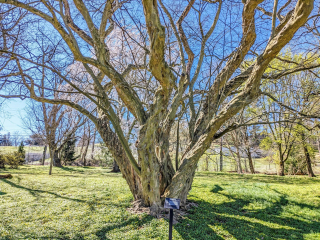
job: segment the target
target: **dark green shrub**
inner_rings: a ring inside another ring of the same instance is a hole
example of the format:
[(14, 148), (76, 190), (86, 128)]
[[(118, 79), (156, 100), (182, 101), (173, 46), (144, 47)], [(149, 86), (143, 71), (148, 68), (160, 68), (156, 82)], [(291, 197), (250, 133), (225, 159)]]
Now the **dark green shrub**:
[(61, 152), (61, 161), (65, 164), (63, 165), (68, 165), (75, 161), (79, 156), (75, 156), (75, 152), (76, 138), (71, 138), (73, 139), (69, 139), (63, 146)]
[(4, 155), (0, 153), (0, 169), (6, 168), (5, 167), (5, 160)]
[(20, 152), (19, 154), (17, 151), (10, 153), (4, 153), (6, 154), (0, 153), (0, 168), (5, 168), (5, 165), (9, 165), (10, 168), (14, 168), (16, 169), (20, 165), (21, 157)]
[(6, 160), (6, 164), (10, 166), (10, 168), (12, 168), (17, 169), (20, 164), (21, 160), (21, 156), (20, 153), (16, 152), (12, 152), (14, 153), (9, 153), (5, 155)]

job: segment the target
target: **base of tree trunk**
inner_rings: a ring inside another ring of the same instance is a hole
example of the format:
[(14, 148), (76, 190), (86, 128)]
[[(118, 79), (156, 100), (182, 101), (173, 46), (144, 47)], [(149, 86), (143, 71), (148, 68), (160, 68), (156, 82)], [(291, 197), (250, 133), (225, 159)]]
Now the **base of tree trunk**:
[[(187, 201), (185, 207), (178, 210), (174, 210), (174, 214), (173, 225), (182, 221), (185, 215), (189, 214), (188, 211), (192, 208), (197, 208), (198, 204), (195, 203), (190, 201)], [(150, 207), (147, 207), (143, 205), (143, 201), (141, 200), (136, 200), (131, 203), (133, 207), (127, 208), (127, 211), (133, 214), (143, 214), (143, 213), (154, 216), (151, 213)], [(156, 217), (159, 219), (163, 218), (169, 220), (169, 209), (164, 209), (162, 206), (159, 210), (159, 212)]]
[(61, 159), (59, 158), (54, 158), (53, 165), (55, 167), (63, 167), (61, 163)]
[(114, 160), (113, 165), (111, 172), (117, 173), (120, 172), (120, 169), (116, 162)]
[(278, 175), (281, 176), (285, 176), (284, 166), (284, 162), (280, 162), (279, 167)]
[(63, 167), (60, 161), (54, 161), (53, 166), (56, 167)]
[(53, 154), (53, 166), (56, 167), (62, 167), (61, 160), (58, 155), (58, 151), (55, 150)]
[(315, 177), (317, 176), (313, 173), (308, 173), (308, 176), (311, 177)]
[(309, 178), (310, 177), (316, 177), (312, 169), (312, 167), (310, 155), (308, 150), (306, 146), (304, 146), (304, 150), (306, 161), (308, 173)]
[(12, 175), (10, 174), (6, 174), (8, 175), (0, 175), (0, 179), (6, 179), (9, 178), (7, 179), (12, 178)]
[(251, 174), (255, 174), (254, 166), (251, 153), (250, 150), (250, 148), (247, 149), (248, 157), (249, 165)]

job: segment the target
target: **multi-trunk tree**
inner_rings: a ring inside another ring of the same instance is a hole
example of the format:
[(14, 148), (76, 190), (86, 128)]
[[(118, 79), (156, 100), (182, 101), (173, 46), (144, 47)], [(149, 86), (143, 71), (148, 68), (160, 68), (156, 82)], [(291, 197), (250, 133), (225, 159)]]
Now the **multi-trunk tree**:
[[(29, 22), (28, 27), (32, 28), (19, 48), (15, 48), (12, 40), (0, 51), (2, 67), (1, 78), (11, 84), (21, 86), (4, 97), (29, 97), (37, 101), (54, 104), (64, 104), (77, 110), (90, 118), (121, 170), (135, 199), (140, 200), (156, 215), (164, 197), (180, 198), (183, 206), (186, 201), (195, 173), (199, 159), (210, 146), (212, 141), (221, 137), (238, 125), (224, 126), (226, 122), (261, 95), (260, 86), (262, 78), (276, 78), (297, 71), (317, 67), (318, 63), (309, 61), (291, 68), (264, 74), (269, 64), (307, 21), (313, 9), (314, 0), (298, 0), (293, 4), (285, 3), (275, 11), (269, 1), (257, 0), (244, 0), (240, 2), (216, 0), (167, 1), (161, 0), (124, 1), (114, 0), (92, 2), (79, 0), (41, 1), (0, 0), (1, 4), (20, 8)], [(184, 114), (188, 120), (189, 138), (188, 146), (182, 154), (177, 171), (173, 166), (173, 160), (169, 153), (170, 146), (169, 141), (175, 121)], [(43, 67), (70, 87), (68, 91), (74, 98), (54, 98), (37, 94), (36, 89), (41, 88), (36, 70)], [(34, 48), (34, 38), (42, 38), (52, 53), (41, 62), (41, 53), (37, 51), (26, 51)], [(80, 65), (86, 72), (85, 80), (70, 75), (68, 66), (75, 62)], [(78, 95), (84, 97), (96, 108), (94, 113), (75, 101)], [(130, 136), (130, 128), (125, 127), (119, 116), (129, 117), (135, 133)], [(119, 42), (113, 33), (120, 30), (124, 35), (123, 41)], [(118, 114), (119, 104), (126, 109), (125, 115)], [(247, 59), (251, 63), (249, 67), (243, 68)], [(299, 36), (294, 40), (299, 43)]]

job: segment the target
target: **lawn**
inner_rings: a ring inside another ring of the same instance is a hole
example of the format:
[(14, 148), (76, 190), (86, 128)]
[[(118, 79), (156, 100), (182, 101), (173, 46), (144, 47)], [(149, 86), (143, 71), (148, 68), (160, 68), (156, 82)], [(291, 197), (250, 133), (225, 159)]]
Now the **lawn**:
[[(109, 173), (108, 169), (90, 167), (86, 168), (76, 167), (55, 168), (52, 176), (47, 176), (48, 166), (27, 166), (14, 170), (8, 169), (0, 173), (12, 173), (13, 179), (0, 179), (0, 239), (134, 239), (167, 239), (168, 229), (168, 221), (163, 219), (156, 219), (147, 215), (133, 215), (126, 210), (130, 205), (132, 197), (121, 174)], [(173, 235), (174, 239), (304, 239), (320, 239), (320, 178), (310, 179), (306, 177), (282, 177), (262, 175), (242, 175), (222, 173), (198, 172), (188, 199), (197, 203), (198, 207), (192, 209), (182, 222), (175, 225)]]
[[(255, 171), (261, 173), (261, 174), (266, 173), (275, 173), (277, 172), (277, 168), (275, 164), (273, 163), (269, 164), (269, 162), (264, 158), (254, 158), (253, 161)], [(236, 163), (233, 157), (229, 156), (224, 156), (223, 159), (223, 171), (236, 171)], [(220, 156), (218, 155), (211, 155), (209, 159), (208, 170), (213, 172), (220, 168), (219, 163)], [(206, 163), (205, 158), (207, 156), (202, 156), (202, 157), (199, 162), (198, 165), (197, 171), (205, 171), (206, 167)], [(247, 163), (247, 168), (248, 172), (250, 171), (248, 159), (241, 158), (242, 165), (243, 171), (245, 171), (245, 167), (244, 162), (246, 159)], [(313, 169), (316, 173), (320, 170), (318, 166), (313, 166)], [(217, 167), (217, 163), (218, 161), (218, 165)]]
[[(44, 147), (40, 146), (25, 146), (24, 149), (26, 152), (27, 153), (42, 153)], [(16, 151), (18, 150), (19, 146), (0, 146), (0, 152), (6, 153)]]

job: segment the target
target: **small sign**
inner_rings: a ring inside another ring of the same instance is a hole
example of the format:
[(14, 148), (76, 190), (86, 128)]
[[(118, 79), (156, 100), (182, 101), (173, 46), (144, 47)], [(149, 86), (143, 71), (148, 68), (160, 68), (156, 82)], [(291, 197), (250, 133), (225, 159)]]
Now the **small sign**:
[(179, 209), (180, 207), (180, 199), (170, 198), (166, 198), (165, 201), (164, 208), (171, 209)]

